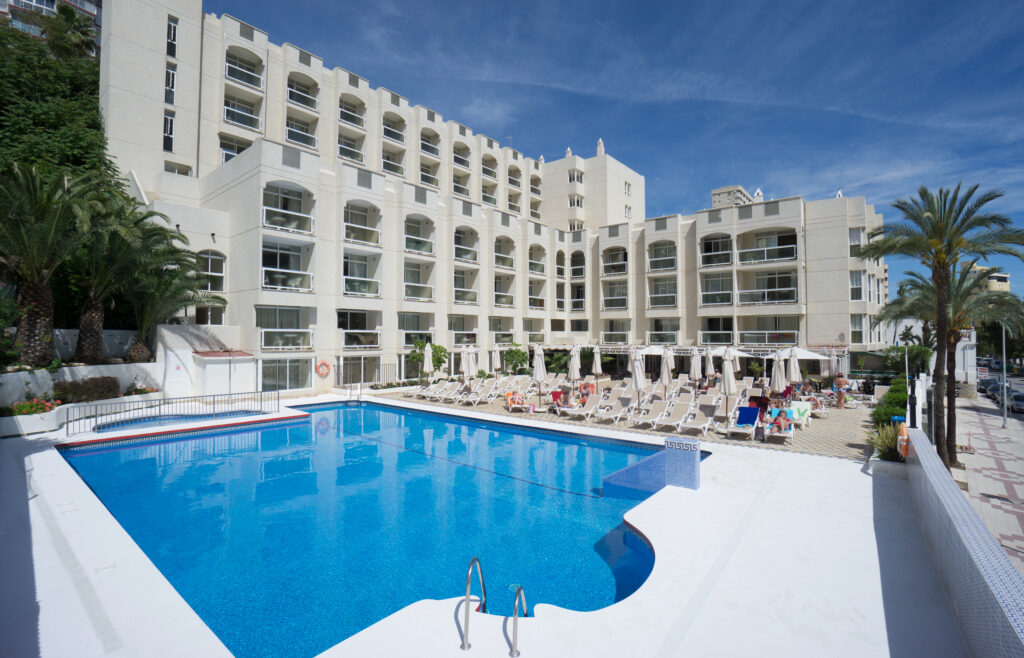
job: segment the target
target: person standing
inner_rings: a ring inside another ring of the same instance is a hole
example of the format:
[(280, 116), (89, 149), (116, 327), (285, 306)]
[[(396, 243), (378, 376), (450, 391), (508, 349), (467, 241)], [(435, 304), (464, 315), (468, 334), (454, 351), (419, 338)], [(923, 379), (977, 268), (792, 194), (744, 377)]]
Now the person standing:
[(837, 399), (837, 409), (845, 409), (845, 403), (847, 391), (851, 383), (844, 377), (843, 373), (838, 373), (834, 383), (836, 387)]

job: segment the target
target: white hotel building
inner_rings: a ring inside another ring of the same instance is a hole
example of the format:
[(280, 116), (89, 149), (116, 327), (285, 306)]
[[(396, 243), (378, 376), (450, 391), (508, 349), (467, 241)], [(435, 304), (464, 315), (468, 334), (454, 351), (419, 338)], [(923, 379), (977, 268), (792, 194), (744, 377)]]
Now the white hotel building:
[[(326, 68), (320, 58), (293, 45), (269, 43), (267, 33), (227, 15), (203, 14), (201, 0), (137, 0), (105, 3), (102, 16), (101, 99), (111, 153), (137, 195), (188, 235), (191, 247), (205, 256), (215, 289), (228, 299), (227, 307), (190, 311), (188, 322), (206, 326), (227, 347), (255, 354), (261, 388), (326, 389), (336, 384), (414, 376), (407, 357), (414, 340), (427, 337), (457, 353), (461, 346), (475, 345), (484, 358), (510, 344), (599, 344), (612, 353), (628, 344), (738, 345), (759, 355), (782, 345), (828, 346), (855, 351), (880, 348), (883, 336), (869, 324), (887, 295), (886, 266), (853, 257), (881, 216), (861, 198), (763, 200), (737, 186), (713, 191), (712, 208), (692, 214), (645, 218), (645, 178), (605, 153), (601, 143), (593, 157), (567, 156), (554, 162), (534, 159), (342, 68)], [(317, 377), (312, 366), (323, 359), (333, 366), (329, 378)]]

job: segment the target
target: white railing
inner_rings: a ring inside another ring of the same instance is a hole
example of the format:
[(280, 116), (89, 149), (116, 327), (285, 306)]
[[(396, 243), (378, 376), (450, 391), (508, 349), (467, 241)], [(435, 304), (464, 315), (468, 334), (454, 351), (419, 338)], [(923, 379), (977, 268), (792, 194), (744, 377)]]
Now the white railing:
[(309, 272), (289, 270), (273, 268), (262, 268), (262, 287), (265, 289), (308, 292), (312, 291), (313, 287), (313, 275)]
[(540, 187), (535, 185), (531, 185), (530, 190), (531, 194), (539, 196), (541, 195), (541, 189)]
[(570, 266), (570, 277), (574, 279), (581, 278), (585, 278), (585, 265)]
[(528, 332), (527, 335), (527, 340), (528, 344), (539, 344), (543, 345), (546, 341), (546, 337), (544, 333), (538, 332)]
[(704, 267), (730, 264), (732, 261), (732, 250), (727, 251), (711, 252), (705, 252), (701, 254), (700, 266)]
[(315, 110), (317, 109), (317, 98), (293, 88), (289, 87), (287, 91), (288, 102), (307, 108)]
[(345, 276), (343, 281), (345, 295), (353, 296), (380, 297), (380, 281), (363, 277)]
[(404, 167), (400, 164), (387, 159), (382, 159), (382, 168), (386, 171), (399, 175), (404, 175)]
[(612, 262), (607, 262), (603, 263), (602, 274), (605, 276), (615, 276), (626, 275), (628, 271), (628, 265), (626, 261), (616, 261)]
[(767, 304), (792, 303), (797, 301), (797, 288), (775, 288), (773, 289), (764, 289), (740, 290), (738, 296), (738, 300), (740, 304)]
[(648, 271), (652, 272), (675, 269), (676, 265), (676, 260), (675, 256), (667, 256), (669, 257), (650, 258), (648, 262)]
[(263, 79), (261, 75), (244, 69), (233, 64), (227, 62), (225, 72), (225, 76), (230, 79), (241, 83), (244, 85), (254, 88), (258, 90), (262, 90)]
[(423, 254), (433, 254), (433, 242), (430, 240), (424, 239), (417, 236), (405, 235), (405, 250)]
[(308, 329), (260, 329), (262, 350), (287, 351), (295, 351), (308, 350), (312, 348), (312, 330)]
[(439, 156), (439, 148), (435, 145), (427, 141), (421, 140), (420, 145), (420, 151), (430, 154), (434, 156)]
[(428, 331), (403, 331), (403, 345), (406, 347), (410, 347), (414, 346), (416, 341), (431, 342), (432, 340), (432, 333)]
[(469, 188), (463, 185), (457, 183), (453, 183), (453, 192), (460, 195), (468, 197), (470, 194)]
[(457, 153), (453, 153), (453, 163), (464, 168), (469, 169), (470, 167), (470, 161), (468, 157)]
[(469, 304), (474, 304), (478, 302), (478, 292), (473, 289), (468, 289), (454, 288), (454, 300), (456, 303)]
[(286, 130), (286, 141), (313, 148), (317, 147), (317, 138), (313, 135), (293, 127), (288, 127)]
[(265, 206), (263, 208), (263, 223), (264, 227), (276, 230), (312, 235), (314, 230), (315, 224), (311, 215)]
[(497, 178), (497, 171), (493, 168), (486, 165), (482, 165), (481, 169), (483, 174), (484, 175), (490, 178), (495, 179)]
[(496, 345), (506, 345), (514, 343), (513, 336), (513, 332), (505, 332), (497, 331), (492, 333), (492, 342)]
[(509, 201), (507, 205), (508, 210), (518, 213), (522, 210), (519, 204), (512, 201)]
[(564, 265), (556, 265), (555, 270), (556, 277), (564, 278), (566, 274), (566, 269)]
[(528, 263), (528, 270), (533, 273), (542, 274), (545, 272), (545, 265), (543, 262), (530, 260)]
[(477, 342), (477, 333), (470, 331), (453, 331), (452, 334), (453, 345), (475, 345)]
[(420, 172), (420, 182), (436, 187), (439, 185), (439, 181), (437, 177), (433, 175), (426, 172)]
[(528, 299), (528, 304), (529, 308), (534, 309), (543, 309), (545, 306), (545, 302), (543, 297), (530, 296)]
[(260, 117), (235, 108), (224, 106), (224, 120), (229, 123), (256, 130), (260, 130)]
[(500, 293), (496, 292), (494, 295), (494, 305), (499, 306), (514, 306), (514, 298), (512, 294), (504, 293)]
[(404, 143), (404, 132), (386, 125), (383, 125), (383, 136), (388, 139), (400, 143)]
[(372, 245), (380, 245), (380, 233), (378, 229), (373, 228), (357, 224), (345, 222), (345, 240), (348, 241)]
[(433, 287), (428, 285), (409, 283), (404, 283), (404, 295), (406, 299), (423, 300), (433, 300)]
[(739, 331), (739, 343), (747, 345), (793, 345), (797, 343), (798, 339), (798, 331)]
[(675, 307), (677, 303), (676, 299), (677, 297), (675, 293), (665, 293), (663, 294), (653, 294), (649, 295), (649, 305), (652, 308), (667, 307)]
[(339, 144), (338, 150), (341, 157), (353, 160), (362, 163), (363, 161), (363, 153), (357, 149), (342, 145)]
[(478, 262), (478, 253), (476, 249), (460, 245), (455, 245), (454, 250), (454, 256), (456, 260), (471, 262)]
[(532, 209), (530, 211), (530, 216), (535, 219), (541, 219), (541, 214), (538, 210)]
[(701, 295), (701, 305), (707, 306), (712, 305), (728, 305), (732, 303), (732, 291), (716, 291), (714, 292), (703, 292)]
[(514, 258), (510, 255), (499, 253), (494, 254), (494, 263), (496, 267), (514, 269)]
[(734, 334), (730, 331), (701, 331), (699, 334), (699, 340), (701, 345), (730, 345), (734, 343)]
[(603, 309), (614, 310), (625, 309), (628, 305), (628, 297), (624, 296), (619, 296), (615, 297), (603, 297)]
[(496, 205), (496, 196), (483, 192), (481, 196), (483, 201), (491, 205)]
[(379, 331), (353, 330), (342, 330), (342, 344), (344, 349), (371, 349), (380, 347), (379, 335)]
[(585, 299), (572, 299), (570, 309), (572, 311), (585, 311)]
[(602, 344), (626, 344), (628, 341), (628, 332), (601, 332), (601, 340)]
[(660, 331), (662, 332), (647, 331), (647, 344), (676, 344), (678, 332), (672, 331)]
[(361, 128), (364, 127), (364, 121), (363, 117), (347, 109), (339, 107), (339, 120), (341, 121)]
[(520, 188), (521, 184), (520, 179), (509, 176), (508, 179), (508, 184), (513, 187)]
[(782, 246), (747, 249), (740, 250), (737, 252), (739, 264), (746, 264), (790, 260), (797, 258), (797, 249), (796, 245), (786, 245)]

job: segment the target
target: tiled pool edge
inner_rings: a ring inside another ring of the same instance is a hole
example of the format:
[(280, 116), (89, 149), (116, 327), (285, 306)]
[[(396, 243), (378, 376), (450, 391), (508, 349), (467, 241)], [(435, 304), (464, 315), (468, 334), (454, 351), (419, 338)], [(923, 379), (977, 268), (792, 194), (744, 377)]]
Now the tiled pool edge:
[(1003, 550), (947, 471), (924, 432), (913, 428), (910, 432), (912, 451), (907, 461), (913, 501), (921, 528), (946, 591), (949, 603), (965, 641), (973, 655), (981, 656), (1024, 656), (1024, 577), (1011, 563)]

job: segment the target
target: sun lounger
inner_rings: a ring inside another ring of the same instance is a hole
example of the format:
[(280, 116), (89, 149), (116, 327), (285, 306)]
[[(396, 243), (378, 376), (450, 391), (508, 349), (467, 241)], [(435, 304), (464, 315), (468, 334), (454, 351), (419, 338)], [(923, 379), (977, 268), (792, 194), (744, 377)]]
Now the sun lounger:
[(720, 401), (715, 400), (712, 396), (706, 395), (702, 395), (696, 407), (693, 411), (689, 419), (679, 424), (677, 430), (681, 432), (688, 429), (700, 431), (704, 436), (714, 423), (714, 418), (720, 405)]
[(440, 381), (431, 383), (421, 390), (417, 389), (414, 393), (414, 397), (427, 398), (428, 396), (441, 390), (442, 387), (449, 383), (445, 381)]
[(602, 420), (610, 420), (617, 423), (622, 417), (627, 415), (632, 407), (634, 399), (630, 397), (617, 397), (609, 407), (600, 410), (593, 414), (591, 419)]
[(811, 403), (806, 401), (795, 401), (790, 403), (790, 409), (794, 423), (796, 424), (798, 428), (803, 429), (811, 423)]
[(645, 412), (635, 415), (631, 420), (632, 426), (639, 427), (645, 425), (653, 425), (654, 422), (665, 415), (668, 409), (668, 401), (656, 401), (651, 404), (649, 409)]
[(487, 397), (501, 384), (501, 380), (497, 379), (493, 379), (482, 383), (471, 392), (460, 397), (456, 401), (463, 404), (473, 404), (474, 406)]
[(458, 389), (462, 382), (454, 381), (456, 382), (448, 382), (439, 389), (428, 395), (426, 397), (431, 400), (440, 401), (445, 397), (458, 390)]
[(747, 438), (753, 439), (755, 431), (759, 424), (759, 409), (756, 407), (742, 407), (738, 409), (736, 417), (730, 423), (726, 429), (725, 433), (730, 436), (734, 436), (738, 435)]
[(417, 397), (429, 390), (432, 385), (429, 381), (425, 380), (420, 385), (412, 389), (403, 392), (403, 397)]
[(775, 418), (778, 414), (783, 413), (792, 420), (793, 420), (787, 409), (771, 409), (771, 419), (766, 423), (765, 432), (765, 440), (772, 439), (781, 439), (785, 442), (792, 443), (795, 433), (796, 424), (792, 423), (787, 431), (781, 431), (778, 427), (773, 424)]
[(740, 381), (743, 388), (749, 389), (753, 388), (754, 382), (754, 377), (745, 377)]
[(524, 395), (514, 392), (507, 392), (506, 397), (505, 407), (508, 412), (521, 411), (532, 413), (534, 412), (535, 406), (527, 402)]
[(581, 417), (589, 420), (593, 414), (597, 412), (603, 403), (602, 397), (598, 392), (590, 395), (584, 405), (570, 408), (556, 408), (557, 413), (568, 417), (577, 418)]
[(463, 396), (471, 394), (473, 390), (473, 384), (469, 382), (457, 382), (455, 388), (437, 397), (439, 401), (455, 403)]
[(829, 414), (829, 410), (827, 404), (827, 400), (818, 396), (807, 396), (802, 399), (810, 405), (810, 413), (813, 418), (827, 418)]

